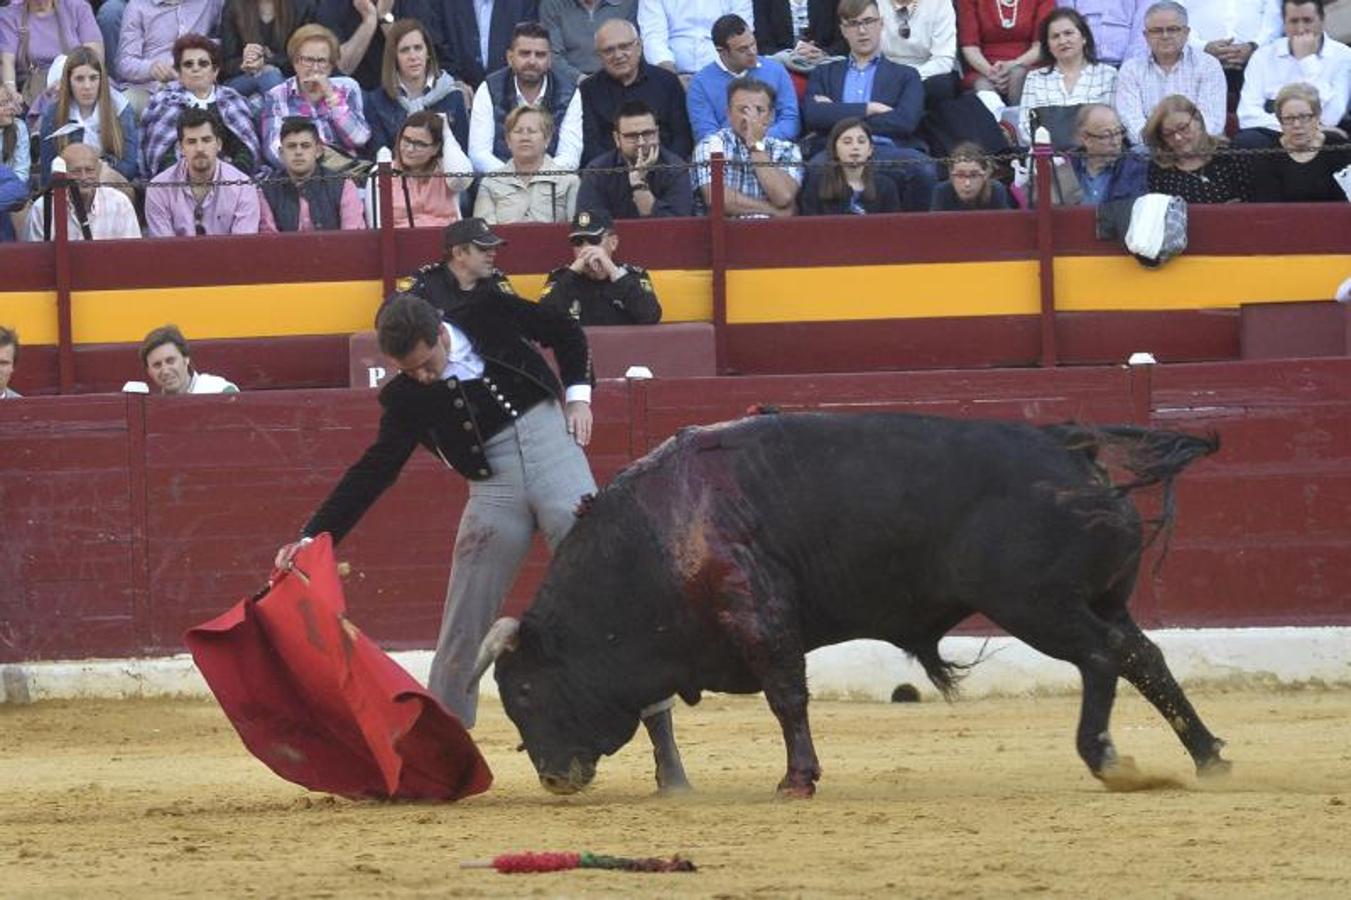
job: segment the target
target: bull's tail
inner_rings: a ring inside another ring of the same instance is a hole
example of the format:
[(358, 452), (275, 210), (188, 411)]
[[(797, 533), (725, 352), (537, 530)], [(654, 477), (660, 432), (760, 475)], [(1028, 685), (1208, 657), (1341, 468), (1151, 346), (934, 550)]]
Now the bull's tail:
[(928, 645), (905, 648), (924, 669), (927, 677), (943, 696), (945, 700), (954, 700), (957, 695), (960, 681), (964, 678), (969, 670), (973, 668), (985, 658), (984, 648), (971, 663), (959, 663), (944, 659), (939, 653), (936, 640)]
[(1110, 463), (1122, 467), (1134, 476), (1134, 480), (1113, 486), (1118, 495), (1125, 496), (1138, 489), (1160, 484), (1164, 487), (1161, 515), (1147, 523), (1155, 527), (1143, 546), (1149, 548), (1162, 534), (1165, 554), (1173, 523), (1175, 511), (1174, 479), (1193, 461), (1216, 452), (1220, 445), (1219, 436), (1213, 431), (1203, 437), (1180, 432), (1147, 429), (1135, 426), (1112, 426), (1090, 427), (1075, 425), (1053, 426), (1069, 449), (1087, 452), (1095, 461), (1101, 454)]

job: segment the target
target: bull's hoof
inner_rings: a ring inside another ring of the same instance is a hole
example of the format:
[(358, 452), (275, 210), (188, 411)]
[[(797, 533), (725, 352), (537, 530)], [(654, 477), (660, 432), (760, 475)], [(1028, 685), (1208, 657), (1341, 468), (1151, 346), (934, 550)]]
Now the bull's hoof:
[(1197, 765), (1197, 774), (1200, 779), (1217, 779), (1229, 776), (1232, 772), (1233, 766), (1232, 762), (1216, 756)]
[(694, 789), (682, 768), (671, 771), (658, 770), (656, 777), (658, 795), (678, 795), (692, 793)]
[(812, 776), (794, 775), (790, 773), (783, 778), (777, 787), (776, 792), (778, 798), (788, 800), (811, 799), (815, 793), (815, 782), (819, 775)]

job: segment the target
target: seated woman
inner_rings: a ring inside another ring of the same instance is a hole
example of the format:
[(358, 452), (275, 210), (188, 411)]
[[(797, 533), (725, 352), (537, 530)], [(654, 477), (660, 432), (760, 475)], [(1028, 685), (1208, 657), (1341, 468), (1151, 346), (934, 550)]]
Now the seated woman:
[(993, 177), (993, 163), (980, 145), (969, 141), (958, 144), (951, 152), (948, 163), (949, 180), (941, 183), (935, 188), (932, 211), (999, 210), (1016, 208), (1005, 186)]
[(49, 181), (52, 161), (68, 143), (84, 143), (94, 147), (106, 165), (101, 179), (114, 172), (124, 180), (135, 179), (138, 171), (139, 134), (132, 107), (122, 94), (111, 89), (103, 61), (93, 49), (82, 46), (72, 51), (64, 60), (56, 100), (43, 113), (40, 126), (40, 179), (44, 189)]
[(827, 138), (826, 154), (827, 164), (822, 171), (808, 179), (801, 196), (804, 215), (870, 214), (900, 211), (901, 206), (896, 181), (888, 177), (876, 177), (871, 162), (874, 152), (871, 130), (863, 119), (853, 117), (840, 120), (832, 128)]
[(221, 75), (226, 85), (260, 106), (262, 96), (294, 74), (286, 49), (289, 39), (296, 29), (313, 21), (315, 16), (315, 0), (227, 0), (221, 19)]
[(894, 62), (914, 67), (923, 79), (926, 107), (943, 100), (955, 98), (960, 90), (960, 79), (956, 71), (957, 31), (956, 12), (951, 0), (877, 0), (882, 23), (881, 49), (884, 56)]
[(1252, 200), (1251, 172), (1243, 156), (1217, 153), (1228, 143), (1222, 138), (1214, 137), (1207, 132), (1202, 114), (1191, 100), (1181, 95), (1170, 95), (1159, 102), (1143, 128), (1143, 135), (1153, 154), (1148, 173), (1148, 191), (1178, 196), (1190, 203), (1221, 203)]
[(31, 149), (30, 134), (21, 114), (21, 98), (17, 91), (8, 91), (0, 86), (0, 163), (9, 168), (18, 179), (26, 186), (31, 172)]
[(1035, 109), (1039, 120), (1050, 132), (1053, 145), (1060, 149), (1071, 147), (1074, 141), (1074, 120), (1079, 106), (1086, 103), (1098, 103), (1113, 106), (1117, 72), (1112, 66), (1097, 62), (1094, 38), (1081, 14), (1070, 8), (1058, 8), (1045, 19), (1040, 29), (1041, 67), (1029, 73), (1025, 81), (1019, 118), (1019, 134), (1022, 140), (1030, 144), (1033, 138), (1031, 116)]
[(362, 92), (356, 81), (348, 77), (331, 75), (339, 54), (339, 42), (331, 30), (319, 24), (307, 24), (297, 29), (288, 40), (287, 53), (296, 74), (267, 92), (261, 117), (262, 151), (269, 164), (280, 171), (283, 167), (279, 154), (280, 126), (288, 116), (302, 116), (315, 121), (327, 150), (320, 167), (330, 171), (341, 171), (348, 168), (342, 161), (356, 158), (369, 142), (370, 128), (364, 116)]
[(231, 88), (217, 85), (221, 58), (220, 47), (213, 41), (199, 34), (186, 34), (176, 40), (173, 49), (174, 66), (179, 78), (152, 96), (141, 120), (141, 173), (149, 180), (178, 161), (177, 123), (182, 111), (194, 107), (213, 112), (224, 128), (220, 157), (246, 174), (254, 174), (262, 164), (259, 142), (248, 100)]
[[(460, 147), (466, 146), (468, 138), (468, 117), (464, 95), (452, 77), (440, 67), (432, 42), (424, 26), (416, 19), (401, 19), (393, 24), (386, 35), (380, 86), (366, 93), (365, 114), (371, 129), (370, 150), (387, 147), (396, 152), (393, 142), (407, 116), (422, 109), (442, 114)], [(463, 171), (473, 171), (468, 165)]]
[(1010, 105), (1019, 105), (1028, 68), (1041, 58), (1042, 48), (1038, 38), (1043, 22), (1055, 8), (1055, 0), (1024, 0), (1010, 4), (1005, 0), (958, 0), (958, 41), (966, 71), (963, 82), (965, 88), (989, 95), (981, 98), (993, 108), (1001, 101)]
[(472, 173), (472, 167), (465, 153), (439, 113), (423, 110), (409, 114), (398, 131), (393, 154), (393, 166), (397, 174), (393, 187), (393, 219), (395, 227), (416, 227), (443, 226), (460, 220), (460, 197), (470, 180), (463, 173)]
[(504, 127), (511, 160), (481, 178), (473, 215), (483, 218), (490, 224), (524, 222), (567, 222), (574, 214), (579, 181), (575, 174), (540, 174), (559, 167), (546, 151), (554, 131), (554, 117), (545, 109), (524, 105), (515, 108), (506, 117)]
[(1255, 201), (1261, 202), (1346, 202), (1349, 198), (1332, 176), (1351, 164), (1351, 143), (1339, 133), (1323, 131), (1320, 120), (1322, 105), (1317, 89), (1305, 83), (1292, 83), (1281, 88), (1274, 101), (1274, 113), (1281, 127), (1280, 146), (1286, 153), (1259, 155), (1252, 164)]
[(87, 46), (103, 58), (103, 38), (88, 0), (17, 0), (0, 11), (0, 89), (6, 87), (20, 91), (25, 101), (31, 105), (46, 87), (48, 70), (54, 60), (80, 46)]

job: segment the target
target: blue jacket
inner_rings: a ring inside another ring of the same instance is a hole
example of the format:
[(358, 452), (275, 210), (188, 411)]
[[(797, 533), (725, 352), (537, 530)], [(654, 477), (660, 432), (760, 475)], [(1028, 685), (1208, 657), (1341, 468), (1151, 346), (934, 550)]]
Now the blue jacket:
[(490, 21), (486, 69), (480, 58), (480, 34), (474, 11), (474, 0), (440, 0), (440, 24), (447, 58), (439, 60), (442, 68), (475, 88), (482, 82), (488, 73), (506, 65), (505, 55), (515, 24), (527, 21), (538, 22), (538, 0), (496, 0), (493, 5)]
[[(870, 100), (890, 106), (892, 110), (884, 114), (866, 115), (866, 104), (843, 102), (845, 81), (852, 57), (818, 66), (810, 74), (803, 104), (802, 117), (807, 129), (823, 138), (838, 121), (850, 117), (864, 118), (875, 137), (885, 137), (898, 146), (923, 149), (923, 143), (915, 136), (923, 115), (924, 97), (923, 79), (914, 68), (893, 62), (879, 55)], [(817, 95), (828, 97), (832, 102), (827, 103), (814, 100)]]
[(16, 176), (12, 168), (0, 163), (0, 242), (14, 241), (15, 237), (9, 212), (19, 207), (28, 197), (27, 185)]
[[(105, 146), (102, 159), (129, 181), (136, 180), (139, 172), (139, 146), (140, 134), (133, 109), (128, 102), (119, 113), (118, 119), (123, 135), (123, 154), (119, 157), (112, 157)], [(57, 104), (52, 103), (44, 110), (40, 124), (40, 183), (45, 190), (50, 178), (52, 160), (58, 155), (55, 141), (48, 138), (57, 127), (55, 120)], [(82, 127), (66, 135), (74, 142), (82, 142), (83, 132)]]
[[(727, 86), (736, 78), (716, 61), (709, 64), (693, 76), (687, 88), (687, 108), (696, 144), (706, 136), (728, 126)], [(776, 92), (773, 122), (768, 131), (769, 136), (795, 142), (800, 133), (801, 124), (796, 91), (791, 77), (785, 67), (775, 60), (759, 56), (759, 66), (745, 75), (769, 84)]]
[[(396, 152), (394, 142), (409, 112), (399, 100), (390, 99), (381, 86), (365, 93), (364, 115), (372, 133), (366, 148), (371, 157), (382, 146)], [(453, 81), (447, 73), (441, 72), (423, 99), (423, 109), (443, 114), (449, 119), (451, 130), (462, 149), (467, 149), (469, 118), (462, 91), (453, 85)]]

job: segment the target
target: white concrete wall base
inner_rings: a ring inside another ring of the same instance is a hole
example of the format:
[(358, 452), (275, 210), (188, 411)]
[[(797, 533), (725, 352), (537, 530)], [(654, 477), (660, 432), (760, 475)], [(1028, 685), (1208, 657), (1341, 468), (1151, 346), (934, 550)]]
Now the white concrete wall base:
[[(1176, 677), (1185, 684), (1351, 685), (1351, 628), (1168, 629), (1151, 632)], [(62, 699), (115, 699), (175, 696), (207, 696), (207, 686), (187, 654), (161, 658), (43, 662), (0, 665), (0, 703), (22, 703)], [(1072, 666), (1045, 656), (1010, 638), (949, 637), (940, 643), (943, 658), (964, 664), (982, 658), (961, 683), (962, 696), (1019, 695), (1078, 691), (1080, 679)], [(938, 696), (919, 666), (894, 647), (883, 642), (859, 640), (814, 651), (808, 658), (808, 679), (814, 698), (887, 701), (896, 685), (913, 684), (926, 699)], [(391, 655), (423, 684), (431, 662), (431, 651), (405, 651)], [(495, 695), (496, 686), (489, 672), (483, 683), (485, 694)]]

